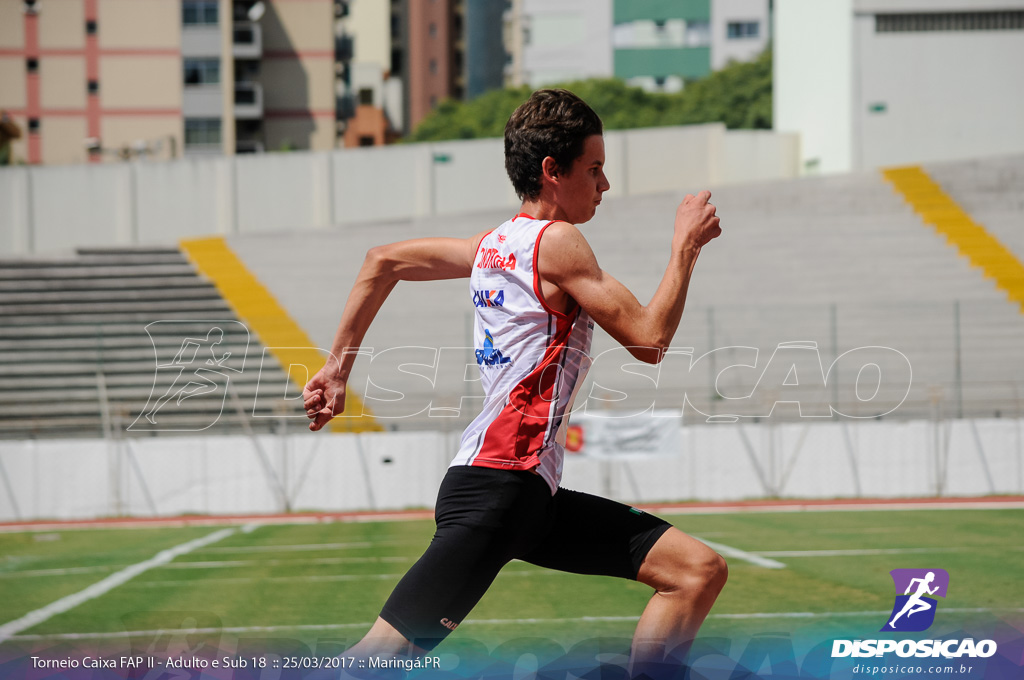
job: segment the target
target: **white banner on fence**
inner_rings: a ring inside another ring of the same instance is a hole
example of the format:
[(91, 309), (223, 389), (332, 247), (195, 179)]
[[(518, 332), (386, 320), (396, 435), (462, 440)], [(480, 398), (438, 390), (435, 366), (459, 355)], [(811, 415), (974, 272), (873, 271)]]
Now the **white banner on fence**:
[(566, 448), (568, 455), (578, 454), (595, 457), (645, 456), (678, 454), (682, 448), (681, 419), (678, 410), (654, 410), (641, 414), (617, 415), (614, 410), (603, 413), (585, 413), (573, 416), (567, 433)]

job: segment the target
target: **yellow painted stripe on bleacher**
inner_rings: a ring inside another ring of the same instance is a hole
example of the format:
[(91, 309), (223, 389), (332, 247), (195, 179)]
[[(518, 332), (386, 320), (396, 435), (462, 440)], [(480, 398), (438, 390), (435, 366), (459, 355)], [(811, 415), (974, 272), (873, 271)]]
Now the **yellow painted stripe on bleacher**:
[[(223, 297), (234, 309), (238, 316), (273, 354), (294, 384), (301, 390), (307, 378), (319, 370), (324, 365), (324, 357), (310, 338), (230, 248), (223, 237), (183, 240), (180, 246), (200, 272), (212, 281)], [(365, 431), (383, 429), (371, 414), (356, 418), (336, 418), (330, 422), (331, 431)], [(357, 395), (348, 392), (346, 402), (346, 413), (364, 413), (363, 403)]]
[(982, 225), (977, 223), (919, 166), (884, 169), (883, 175), (900, 193), (925, 222), (958, 248), (959, 252), (977, 267), (1001, 289), (1006, 292), (1010, 300), (1017, 303), (1024, 314), (1024, 264)]

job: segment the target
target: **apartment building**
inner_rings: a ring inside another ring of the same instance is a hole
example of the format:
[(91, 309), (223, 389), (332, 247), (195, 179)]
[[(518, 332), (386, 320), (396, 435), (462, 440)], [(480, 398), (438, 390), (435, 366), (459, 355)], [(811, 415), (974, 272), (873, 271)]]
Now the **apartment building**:
[(339, 129), (345, 147), (386, 144), (397, 138), (403, 122), (403, 88), (400, 58), (396, 57), (393, 47), (397, 32), (395, 1), (371, 0), (351, 0), (336, 6), (338, 17), (335, 27), (336, 41), (336, 88)]
[(23, 130), (22, 138), (12, 144), (13, 159), (30, 163), (66, 164), (139, 156), (166, 158), (180, 155), (184, 140), (180, 0), (37, 0), (1, 0), (0, 5), (0, 105)]
[(163, 159), (196, 154), (230, 154), (285, 149), (330, 149), (338, 138), (335, 22), (340, 0), (7, 0), (0, 0), (0, 105), (25, 132), (12, 148), (14, 158), (31, 163), (57, 164), (146, 158)]
[(513, 0), (505, 16), (506, 21), (504, 41), (508, 55), (504, 81), (510, 86), (528, 85), (535, 87), (569, 80), (596, 77), (611, 77), (613, 73), (612, 26), (612, 0)]
[(334, 0), (179, 0), (182, 44), (183, 108), (186, 154), (220, 153), (227, 154), (277, 150), (334, 148), (336, 139)]

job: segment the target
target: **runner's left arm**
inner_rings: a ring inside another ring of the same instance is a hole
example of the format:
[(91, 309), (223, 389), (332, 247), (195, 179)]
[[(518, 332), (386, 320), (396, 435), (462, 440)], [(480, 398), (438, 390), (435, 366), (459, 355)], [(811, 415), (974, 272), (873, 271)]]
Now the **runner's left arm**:
[(375, 247), (369, 250), (347, 300), (326, 364), (306, 385), (303, 395), (311, 430), (319, 430), (334, 416), (344, 411), (345, 389), (357, 352), (370, 325), (390, 293), (399, 281), (428, 281), (470, 277), (478, 245), (487, 231), (468, 239), (448, 238), (430, 238), (416, 239)]

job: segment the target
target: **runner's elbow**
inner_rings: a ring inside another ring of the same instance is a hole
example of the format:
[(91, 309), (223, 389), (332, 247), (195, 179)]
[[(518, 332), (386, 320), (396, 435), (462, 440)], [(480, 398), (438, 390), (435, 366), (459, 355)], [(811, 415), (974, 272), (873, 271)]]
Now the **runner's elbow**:
[(390, 246), (386, 245), (374, 246), (368, 250), (364, 259), (363, 271), (373, 278), (378, 278), (383, 277), (394, 280), (395, 266), (394, 258), (390, 257)]
[(642, 362), (649, 364), (659, 364), (664, 356), (667, 346), (657, 343), (645, 343), (647, 344), (627, 347), (632, 356)]

